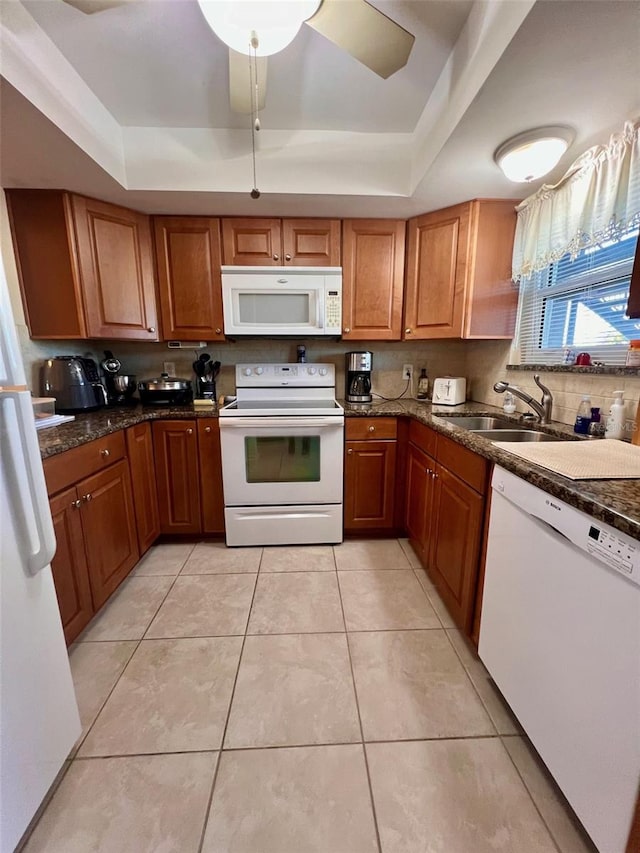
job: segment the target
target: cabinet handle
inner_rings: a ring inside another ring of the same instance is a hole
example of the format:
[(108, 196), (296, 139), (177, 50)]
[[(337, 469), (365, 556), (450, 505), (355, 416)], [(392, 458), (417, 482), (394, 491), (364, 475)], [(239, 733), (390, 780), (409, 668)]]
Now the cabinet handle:
[(350, 333), (351, 329), (349, 328), (345, 328), (343, 332), (347, 334)]
[(431, 476), (433, 472), (432, 471), (431, 469), (427, 468), (425, 468), (425, 473), (429, 476)]
[(104, 458), (108, 458), (110, 455), (110, 451), (107, 449), (103, 449), (99, 452), (101, 452), (101, 456)]
[(216, 334), (220, 334), (222, 333), (222, 329), (220, 328), (216, 328), (215, 331)]
[(285, 256), (285, 260), (287, 261), (291, 261), (292, 257), (290, 254), (286, 254)]
[(405, 330), (405, 334), (410, 334), (412, 333), (412, 329), (410, 328), (406, 328)]
[(93, 498), (92, 494), (91, 493), (87, 493), (87, 494), (82, 496), (82, 501), (85, 502), (90, 502)]
[(371, 433), (375, 432), (375, 427), (374, 425), (370, 425), (368, 428), (368, 431)]
[(155, 327), (148, 327), (148, 332), (153, 333), (155, 333), (156, 330)]
[(432, 474), (432, 478), (435, 479), (433, 480), (438, 479), (439, 474), (438, 476), (437, 472), (433, 471)]
[(71, 506), (73, 508), (77, 509), (81, 508), (82, 500), (78, 499), (74, 501), (72, 501)]
[(187, 435), (191, 435), (193, 433), (193, 429), (192, 428), (188, 428), (186, 431)]
[(279, 255), (275, 254), (273, 256), (273, 260), (278, 261), (279, 259)]
[(206, 426), (204, 431), (205, 431), (206, 434), (211, 433), (211, 428), (210, 426)]
[(350, 448), (347, 450), (347, 454), (349, 455), (353, 454), (353, 450), (354, 449)]

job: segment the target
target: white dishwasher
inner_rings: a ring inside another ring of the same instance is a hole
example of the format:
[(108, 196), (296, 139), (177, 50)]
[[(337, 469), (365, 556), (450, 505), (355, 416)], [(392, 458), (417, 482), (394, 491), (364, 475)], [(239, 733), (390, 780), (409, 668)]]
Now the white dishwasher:
[(640, 782), (640, 542), (596, 520), (497, 466), (492, 477), (492, 499), (479, 646), (479, 655), (558, 784), (601, 853), (624, 853)]

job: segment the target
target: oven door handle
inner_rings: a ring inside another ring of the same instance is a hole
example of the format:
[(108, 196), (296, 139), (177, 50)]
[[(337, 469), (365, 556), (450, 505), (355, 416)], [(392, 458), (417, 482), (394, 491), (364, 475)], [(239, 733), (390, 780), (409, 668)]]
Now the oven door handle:
[(266, 417), (248, 417), (230, 418), (224, 417), (220, 418), (220, 429), (233, 428), (237, 429), (256, 428), (293, 428), (322, 427), (326, 428), (335, 427), (343, 427), (344, 419), (338, 416), (329, 416), (325, 418), (317, 418), (301, 416), (292, 418)]

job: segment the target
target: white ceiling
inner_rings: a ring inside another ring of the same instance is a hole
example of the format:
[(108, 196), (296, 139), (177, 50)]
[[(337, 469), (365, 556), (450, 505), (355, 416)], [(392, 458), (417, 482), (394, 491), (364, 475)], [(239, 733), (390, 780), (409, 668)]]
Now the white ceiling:
[(407, 216), (473, 197), (523, 197), (538, 186), (509, 184), (492, 161), (493, 151), (506, 137), (540, 124), (570, 124), (576, 131), (576, 140), (548, 181), (556, 179), (577, 155), (640, 113), (640, 4), (623, 0), (490, 0), (482, 3), (451, 0), (375, 0), (374, 5), (415, 34), (416, 42), (407, 66), (385, 82), (306, 26), (288, 48), (269, 59), (268, 89), (258, 149), (258, 184), (264, 195), (251, 201), (250, 138), (244, 118), (229, 112), (226, 49), (209, 30), (194, 0), (145, 0), (88, 17), (57, 0), (0, 0), (2, 40), (2, 94), (2, 186), (63, 187), (117, 201), (150, 212), (362, 216)]

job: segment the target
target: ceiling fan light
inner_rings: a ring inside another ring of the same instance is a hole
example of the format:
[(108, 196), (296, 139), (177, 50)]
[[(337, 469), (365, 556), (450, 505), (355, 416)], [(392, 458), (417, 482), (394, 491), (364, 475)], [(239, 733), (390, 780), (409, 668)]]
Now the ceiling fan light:
[(535, 129), (518, 135), (508, 140), (497, 149), (494, 155), (495, 161), (509, 180), (520, 183), (530, 182), (542, 177), (554, 168), (568, 148), (574, 137), (574, 131), (566, 127), (557, 126)]
[(320, 0), (198, 0), (200, 6), (207, 23), (220, 39), (235, 51), (247, 54), (254, 53), (251, 44), (252, 35), (256, 34), (258, 38), (257, 56), (269, 56), (282, 50), (290, 44), (297, 34), (303, 22), (315, 14), (320, 4)]

